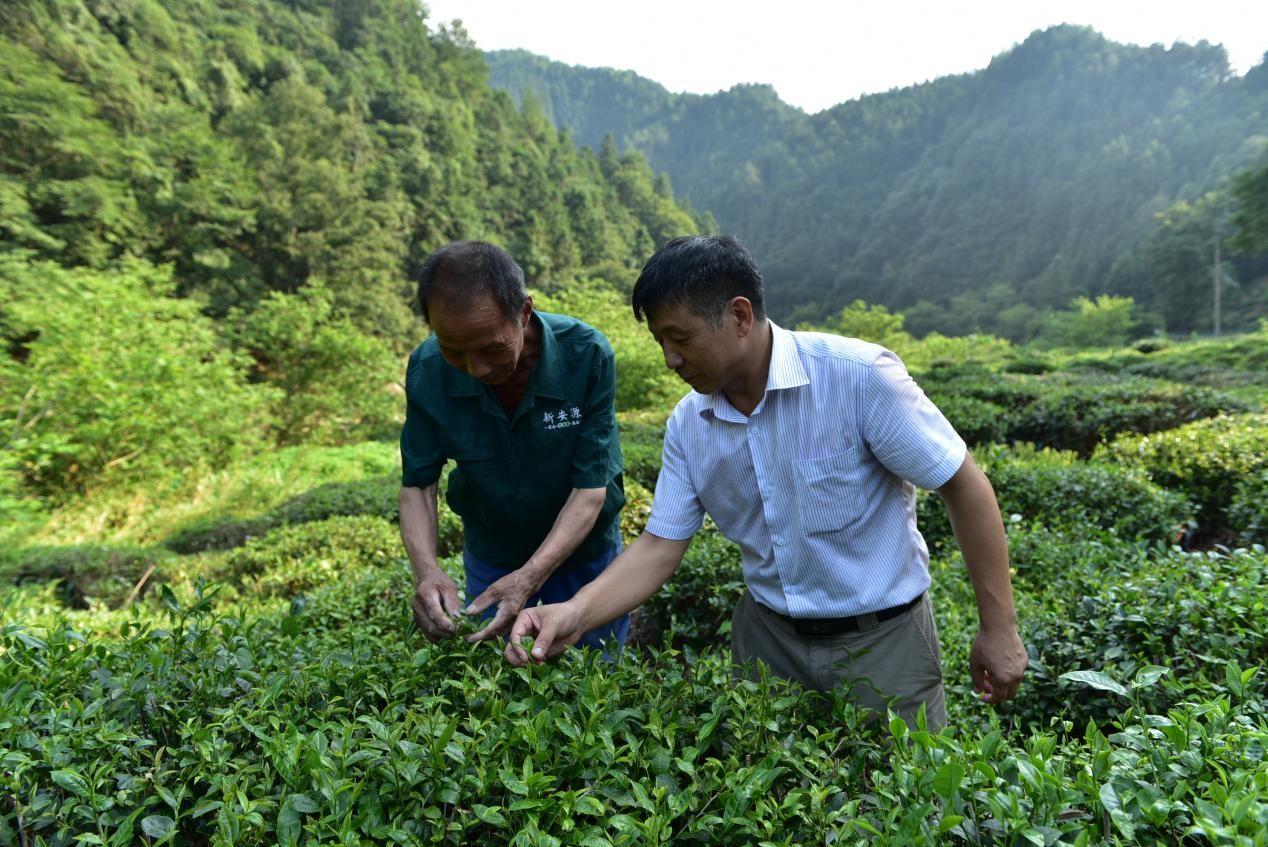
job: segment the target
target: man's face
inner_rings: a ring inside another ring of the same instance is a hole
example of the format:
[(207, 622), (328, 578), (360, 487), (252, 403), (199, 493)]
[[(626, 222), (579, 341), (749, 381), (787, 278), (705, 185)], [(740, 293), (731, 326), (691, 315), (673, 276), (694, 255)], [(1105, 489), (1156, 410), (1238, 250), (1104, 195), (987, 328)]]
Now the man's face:
[(666, 366), (672, 370), (698, 393), (707, 394), (724, 388), (732, 377), (738, 349), (733, 320), (729, 314), (723, 314), (722, 327), (715, 327), (707, 319), (691, 312), (684, 303), (660, 308), (655, 314), (649, 313), (647, 317), (649, 329), (662, 350)]
[(429, 305), (431, 329), (437, 337), (442, 355), (449, 365), (489, 385), (497, 386), (506, 383), (515, 372), (524, 348), (524, 332), (532, 313), (532, 300), (528, 298), (517, 320), (508, 320), (491, 297), (482, 297), (470, 304), (456, 305), (452, 296), (441, 296)]

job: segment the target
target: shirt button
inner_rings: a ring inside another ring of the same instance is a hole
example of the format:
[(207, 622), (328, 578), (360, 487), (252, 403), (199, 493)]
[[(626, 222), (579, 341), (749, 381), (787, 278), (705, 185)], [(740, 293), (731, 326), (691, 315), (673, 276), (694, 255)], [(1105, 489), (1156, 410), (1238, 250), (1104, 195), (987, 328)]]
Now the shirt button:
[(784, 541), (783, 537), (780, 535), (776, 535), (772, 537), (774, 544), (778, 545), (782, 545)]

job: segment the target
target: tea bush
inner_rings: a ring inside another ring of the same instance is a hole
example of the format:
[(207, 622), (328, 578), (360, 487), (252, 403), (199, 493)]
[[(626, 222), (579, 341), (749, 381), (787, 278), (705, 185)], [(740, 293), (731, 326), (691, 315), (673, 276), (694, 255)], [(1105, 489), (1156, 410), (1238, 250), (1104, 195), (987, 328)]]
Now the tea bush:
[(65, 547), (37, 546), (0, 552), (0, 579), (16, 585), (42, 583), (55, 584), (57, 595), (63, 604), (72, 608), (85, 609), (99, 603), (113, 608), (123, 603), (132, 595), (134, 588), (138, 597), (163, 580), (165, 571), (174, 558), (168, 551), (149, 548), (78, 545)]
[[(339, 516), (370, 515), (396, 523), (399, 519), (400, 476), (393, 475), (362, 480), (326, 483), (289, 499), (263, 515), (252, 518), (233, 518), (203, 521), (181, 529), (165, 541), (165, 546), (182, 553), (235, 548), (277, 527), (301, 524)], [(462, 546), (462, 522), (448, 506), (442, 492), (438, 501), (438, 554), (444, 557), (460, 551)]]
[(404, 562), (404, 551), (396, 525), (375, 516), (336, 517), (280, 528), (211, 560), (195, 574), (210, 580), (227, 583), (256, 596), (292, 596), (354, 575), (361, 570)]
[(1127, 702), (1102, 729), (1055, 722), (1021, 733), (990, 722), (981, 733), (931, 735), (918, 724), (867, 720), (842, 690), (820, 697), (776, 681), (733, 681), (723, 653), (658, 651), (608, 664), (592, 652), (573, 651), (545, 666), (513, 669), (492, 644), (428, 643), (409, 630), (404, 572), (373, 569), (316, 590), (306, 604), (268, 615), (222, 615), (205, 591), (183, 599), (165, 590), (167, 622), (138, 622), (120, 638), (87, 643), (65, 627), (38, 632), (10, 625), (0, 635), (6, 661), (0, 664), (0, 841), (39, 843), (270, 845), (330, 843), (605, 845), (731, 843), (925, 844), (946, 839), (976, 843), (1152, 843), (1202, 835), (1213, 840), (1262, 839), (1268, 811), (1262, 792), (1262, 750), (1268, 734), (1252, 671), (1226, 665), (1224, 695), (1157, 713)]
[(632, 638), (635, 643), (654, 646), (670, 640), (674, 646), (700, 648), (729, 642), (731, 614), (745, 591), (739, 548), (715, 531), (703, 531), (694, 538), (675, 575), (638, 610)]
[(1141, 435), (1123, 435), (1097, 452), (1097, 458), (1139, 467), (1147, 471), (1155, 482), (1167, 488), (1184, 492), (1198, 505), (1200, 522), (1209, 530), (1229, 529), (1227, 514), (1241, 481), (1268, 468), (1268, 414), (1225, 416), (1193, 423), (1170, 432)]
[(1008, 427), (1007, 410), (1001, 405), (985, 400), (958, 394), (946, 394), (933, 397), (940, 410), (968, 445), (981, 445), (1007, 441)]
[(1249, 410), (1252, 404), (1231, 394), (1158, 380), (1063, 372), (1037, 376), (988, 372), (981, 368), (935, 368), (921, 377), (920, 385), (971, 443), (1022, 442), (1089, 455), (1097, 445), (1122, 432), (1151, 433), (1222, 413)]
[(632, 479), (625, 479), (624, 484), (626, 503), (620, 515), (620, 522), (623, 541), (628, 546), (644, 529), (650, 515), (652, 499), (652, 493), (645, 488), (638, 482)]
[(621, 414), (619, 418), (622, 451), (626, 478), (634, 480), (650, 491), (654, 491), (661, 467), (661, 453), (666, 419), (663, 412), (658, 411), (654, 413)]
[[(1174, 493), (1154, 484), (1143, 470), (1102, 462), (1081, 462), (1071, 453), (1017, 450), (985, 454), (981, 463), (995, 490), (1005, 520), (1082, 532), (1108, 529), (1122, 539), (1164, 543), (1174, 542), (1194, 513), (1192, 507), (1182, 494)], [(937, 495), (928, 491), (918, 498), (918, 524), (933, 554), (955, 543), (943, 503)]]
[(1198, 340), (1183, 344), (1171, 344), (1161, 339), (1147, 339), (1137, 343), (1134, 351), (1122, 351), (1108, 355), (1082, 356), (1073, 358), (1068, 367), (1077, 370), (1097, 370), (1170, 380), (1174, 382), (1220, 389), (1268, 388), (1268, 333), (1261, 331), (1229, 338)]
[(1088, 718), (1107, 719), (1121, 702), (1093, 690), (1074, 698), (1056, 682), (1065, 672), (1090, 668), (1105, 672), (1117, 679), (1130, 679), (1145, 666), (1165, 666), (1172, 672), (1166, 683), (1151, 688), (1142, 701), (1154, 711), (1170, 706), (1183, 695), (1207, 690), (1223, 681), (1223, 665), (1230, 661), (1258, 665), (1268, 662), (1268, 556), (1261, 552), (1152, 554), (1108, 536), (1070, 536), (1044, 531), (1010, 534), (1024, 638), (1032, 658), (1027, 683), (1013, 709), (1042, 725), (1051, 714), (1062, 714), (1082, 723)]
[(1268, 467), (1256, 473), (1249, 475), (1238, 483), (1229, 510), (1229, 525), (1239, 531), (1241, 542), (1247, 544), (1268, 544)]

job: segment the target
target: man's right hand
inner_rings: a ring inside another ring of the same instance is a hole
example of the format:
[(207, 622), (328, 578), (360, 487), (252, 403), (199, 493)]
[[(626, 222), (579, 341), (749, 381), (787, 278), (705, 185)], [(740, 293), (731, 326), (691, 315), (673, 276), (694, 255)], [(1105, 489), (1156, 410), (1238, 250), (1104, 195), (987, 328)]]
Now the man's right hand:
[(438, 568), (432, 568), (417, 585), (412, 605), (415, 622), (426, 637), (433, 642), (452, 636), (457, 632), (455, 618), (459, 612), (461, 605), (455, 583), (448, 575)]
[[(509, 640), (504, 652), (506, 659), (513, 665), (519, 667), (527, 665), (530, 661), (538, 664), (561, 653), (568, 647), (576, 643), (583, 633), (581, 615), (571, 602), (525, 608), (521, 611), (511, 629)], [(535, 638), (531, 653), (520, 643), (525, 636)]]

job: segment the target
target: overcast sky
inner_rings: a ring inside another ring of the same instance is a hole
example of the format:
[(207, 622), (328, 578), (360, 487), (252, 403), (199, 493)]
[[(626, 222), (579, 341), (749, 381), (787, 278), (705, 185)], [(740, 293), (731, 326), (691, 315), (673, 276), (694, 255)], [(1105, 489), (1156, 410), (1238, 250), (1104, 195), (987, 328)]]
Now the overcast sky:
[(1268, 46), (1268, 0), (1186, 2), (1123, 0), (1012, 0), (1008, 2), (911, 2), (907, 0), (844, 2), (801, 0), (621, 0), (425, 0), (434, 23), (460, 19), (477, 45), (484, 50), (521, 48), (571, 64), (632, 70), (675, 91), (710, 93), (741, 83), (770, 83), (785, 101), (812, 112), (855, 97), (980, 68), (1037, 29), (1063, 23), (1089, 25), (1116, 41), (1139, 44), (1208, 41), (1225, 45), (1234, 71), (1241, 73), (1260, 62)]

